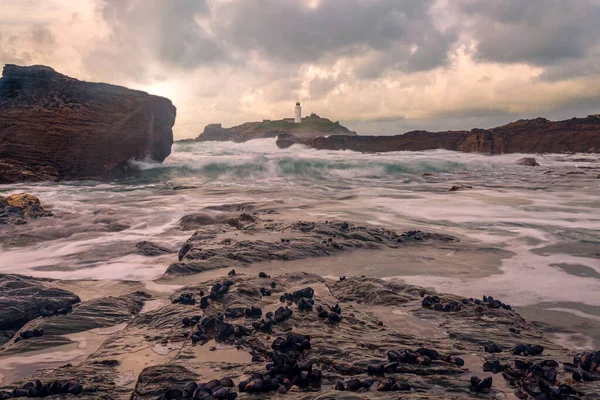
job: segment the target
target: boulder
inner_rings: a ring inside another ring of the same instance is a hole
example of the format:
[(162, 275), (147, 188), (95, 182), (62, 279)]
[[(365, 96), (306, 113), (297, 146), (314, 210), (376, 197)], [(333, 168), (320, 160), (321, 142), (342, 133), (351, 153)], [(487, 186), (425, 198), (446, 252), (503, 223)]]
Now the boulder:
[(540, 165), (536, 160), (535, 158), (527, 157), (525, 158), (523, 158), (516, 161), (516, 164), (526, 166), (540, 166)]
[(4, 197), (0, 196), (0, 224), (25, 224), (27, 218), (36, 218), (50, 216), (53, 214), (44, 208), (37, 197), (26, 193), (19, 193)]
[(123, 172), (131, 159), (163, 161), (170, 153), (173, 140), (172, 127), (175, 121), (176, 110), (170, 100), (127, 88), (101, 83), (89, 83), (65, 76), (48, 67), (39, 65), (27, 67), (6, 64), (0, 82), (0, 184), (27, 181), (91, 179), (109, 178)]

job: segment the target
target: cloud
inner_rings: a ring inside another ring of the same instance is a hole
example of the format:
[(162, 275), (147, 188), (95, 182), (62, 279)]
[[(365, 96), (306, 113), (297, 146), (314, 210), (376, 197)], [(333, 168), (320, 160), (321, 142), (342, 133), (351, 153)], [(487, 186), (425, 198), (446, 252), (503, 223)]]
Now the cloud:
[(466, 29), (477, 43), (476, 55), (482, 60), (506, 63), (528, 63), (539, 66), (555, 65), (566, 60), (585, 58), (600, 41), (600, 5), (595, 0), (507, 0), (497, 1), (475, 0), (458, 0), (454, 3), (460, 13)]
[(325, 77), (321, 77), (317, 76), (309, 82), (309, 91), (311, 99), (319, 99), (323, 97), (329, 93), (333, 89), (339, 84), (334, 77), (329, 76)]
[(446, 59), (446, 53), (454, 39), (454, 32), (439, 32), (429, 11), (434, 2), (427, 0), (409, 0), (405, 1), (389, 0), (332, 0), (319, 2), (317, 7), (306, 1), (256, 0), (239, 0), (220, 3), (214, 9), (213, 31), (232, 48), (239, 52), (255, 51), (265, 58), (276, 62), (291, 64), (327, 62), (333, 58), (357, 56), (367, 51), (384, 52), (389, 55), (382, 58), (381, 71), (391, 67), (415, 70), (430, 69), (443, 64)]
[(97, 43), (95, 48), (85, 57), (85, 63), (88, 68), (96, 73), (111, 68), (121, 71), (123, 75), (141, 82), (160, 76), (167, 67), (190, 70), (200, 65), (211, 64), (227, 59), (229, 56), (220, 43), (199, 23), (199, 19), (207, 16), (210, 11), (204, 0), (175, 0), (167, 2), (160, 0), (104, 0), (98, 3), (98, 12), (109, 28), (109, 34)]

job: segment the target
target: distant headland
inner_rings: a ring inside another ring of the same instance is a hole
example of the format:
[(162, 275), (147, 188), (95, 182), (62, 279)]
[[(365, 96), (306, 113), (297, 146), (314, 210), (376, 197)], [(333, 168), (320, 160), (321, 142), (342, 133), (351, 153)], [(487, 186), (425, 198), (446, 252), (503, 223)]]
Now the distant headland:
[(332, 135), (352, 136), (356, 136), (356, 133), (343, 126), (338, 121), (334, 122), (328, 119), (313, 113), (306, 117), (302, 118), (300, 104), (298, 101), (295, 107), (295, 118), (285, 118), (278, 120), (270, 120), (266, 119), (261, 122), (247, 122), (240, 125), (229, 128), (223, 128), (220, 123), (207, 125), (204, 130), (197, 138), (182, 140), (180, 142), (230, 141), (239, 142), (245, 142), (252, 139), (271, 138), (275, 138), (281, 134), (292, 134), (297, 137), (307, 139)]
[(438, 149), (465, 152), (472, 152), (492, 154), (519, 153), (600, 153), (600, 115), (591, 115), (585, 118), (574, 118), (562, 121), (552, 121), (542, 118), (527, 120), (519, 120), (499, 127), (488, 129), (475, 129), (468, 131), (445, 131), (441, 132), (413, 131), (404, 134), (392, 136), (357, 136), (349, 137), (333, 135), (325, 137), (308, 138), (289, 133), (279, 135), (277, 141), (278, 148), (286, 148), (294, 144), (306, 145), (316, 149), (333, 150), (350, 150), (364, 152), (419, 151)]

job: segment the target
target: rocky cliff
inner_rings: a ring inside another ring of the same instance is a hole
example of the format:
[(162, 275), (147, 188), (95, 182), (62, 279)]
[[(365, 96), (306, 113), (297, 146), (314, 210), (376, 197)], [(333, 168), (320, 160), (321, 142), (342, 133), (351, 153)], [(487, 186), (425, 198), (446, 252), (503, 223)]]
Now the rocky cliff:
[(315, 114), (311, 115), (302, 119), (302, 123), (296, 124), (291, 119), (275, 120), (265, 120), (262, 122), (249, 122), (230, 128), (224, 128), (219, 124), (210, 124), (206, 126), (203, 132), (194, 141), (204, 142), (205, 141), (226, 141), (243, 142), (254, 139), (267, 138), (274, 138), (281, 134), (292, 134), (300, 138), (306, 139), (331, 135), (335, 135), (352, 136), (356, 134), (340, 124), (325, 118), (322, 118)]
[(514, 153), (558, 153), (569, 152), (600, 153), (600, 115), (593, 115), (585, 118), (575, 118), (563, 121), (550, 121), (543, 118), (516, 121), (503, 126), (486, 130), (476, 129), (469, 131), (451, 131), (439, 132), (413, 131), (402, 135), (390, 136), (336, 136), (313, 138), (300, 138), (292, 134), (283, 134), (278, 136), (277, 144), (281, 149), (299, 143), (318, 149), (339, 150), (351, 150), (364, 152), (417, 151), (436, 149), (442, 149), (466, 152), (477, 152), (493, 154)]
[(170, 100), (122, 87), (101, 83), (87, 83), (61, 74), (46, 66), (36, 66), (24, 67), (6, 64), (0, 82), (0, 183), (48, 180), (99, 179), (113, 176), (131, 159), (150, 159), (162, 162), (170, 153), (173, 140), (172, 130), (175, 120), (176, 110)]

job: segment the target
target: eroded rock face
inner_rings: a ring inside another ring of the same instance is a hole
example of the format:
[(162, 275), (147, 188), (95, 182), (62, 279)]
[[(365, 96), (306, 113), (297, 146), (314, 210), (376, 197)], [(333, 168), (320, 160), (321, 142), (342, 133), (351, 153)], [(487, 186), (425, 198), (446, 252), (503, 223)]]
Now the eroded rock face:
[(0, 196), (0, 224), (25, 224), (29, 218), (35, 219), (35, 218), (51, 216), (53, 214), (44, 208), (37, 197), (26, 193), (19, 193), (4, 197)]
[(79, 297), (73, 293), (45, 285), (43, 281), (15, 275), (0, 275), (0, 343), (7, 341), (18, 330), (29, 321), (43, 315), (49, 315), (70, 307), (74, 304), (81, 302)]
[(306, 145), (317, 149), (338, 150), (351, 150), (364, 152), (419, 151), (434, 149), (495, 154), (514, 153), (560, 153), (567, 152), (600, 153), (600, 116), (592, 115), (585, 118), (575, 118), (563, 121), (551, 121), (541, 118), (530, 120), (521, 120), (488, 130), (476, 129), (469, 131), (450, 131), (440, 132), (412, 131), (401, 135), (391, 136), (341, 136), (333, 135), (328, 137), (302, 138), (286, 133), (278, 136), (277, 145), (283, 149), (297, 143)]
[(31, 181), (77, 179), (99, 179), (109, 177), (121, 170), (130, 159), (148, 159), (162, 161), (169, 155), (173, 141), (172, 129), (175, 119), (176, 109), (169, 100), (142, 92), (102, 83), (89, 83), (70, 78), (44, 66), (23, 67), (7, 64), (0, 80), (0, 183)]

